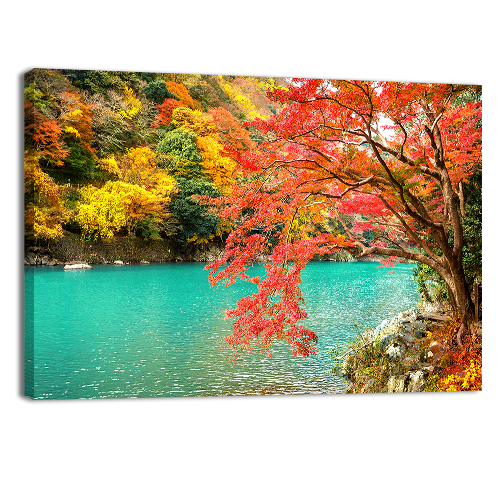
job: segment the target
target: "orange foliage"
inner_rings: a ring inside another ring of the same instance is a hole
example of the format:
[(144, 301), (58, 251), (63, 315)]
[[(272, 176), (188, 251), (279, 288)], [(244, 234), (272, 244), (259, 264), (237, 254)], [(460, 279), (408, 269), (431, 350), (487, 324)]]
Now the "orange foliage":
[(92, 112), (90, 106), (84, 104), (81, 96), (76, 92), (71, 93), (67, 92), (61, 92), (59, 97), (63, 113), (59, 120), (64, 127), (64, 131), (71, 134), (80, 139), (80, 145), (94, 156), (95, 150), (91, 145), (93, 137), (92, 124)]
[(203, 170), (223, 193), (229, 193), (231, 187), (234, 183), (233, 174), (236, 164), (233, 160), (226, 156), (221, 155), (223, 147), (214, 137), (210, 136), (199, 137), (197, 144), (197, 148), (202, 154), (204, 159), (203, 164)]
[(465, 333), (461, 339), (463, 346), (459, 347), (456, 340), (456, 335), (460, 327), (460, 321), (449, 320), (444, 325), (432, 334), (432, 339), (444, 345), (449, 346), (449, 350), (440, 359), (441, 369), (436, 389), (439, 391), (474, 391), (482, 389), (482, 351), (481, 346), (470, 332)]
[(63, 132), (61, 128), (55, 120), (46, 121), (35, 123), (34, 127), (33, 140), (35, 144), (41, 160), (45, 160), (49, 163), (59, 166), (63, 165), (63, 161), (69, 153), (68, 149), (64, 148), (63, 142), (61, 137)]
[(178, 96), (182, 104), (187, 107), (194, 110), (201, 110), (202, 108), (200, 103), (192, 98), (187, 89), (183, 84), (170, 81), (166, 82), (168, 90)]
[(146, 187), (152, 175), (157, 170), (156, 155), (149, 147), (144, 147), (140, 148), (130, 148), (127, 152), (119, 161), (119, 168), (121, 172), (121, 178), (127, 182), (137, 184)]
[(235, 149), (240, 151), (244, 151), (255, 148), (255, 143), (251, 140), (250, 135), (233, 116), (233, 115), (223, 108), (221, 107), (208, 109), (208, 112), (214, 120), (218, 133), (222, 141), (227, 143)]
[(32, 185), (33, 191), (37, 194), (32, 202), (27, 203), (25, 215), (25, 225), (28, 231), (33, 231), (34, 236), (38, 238), (55, 239), (63, 236), (62, 225), (66, 220), (67, 216), (67, 212), (61, 200), (61, 187), (56, 184), (49, 175), (43, 172), (38, 165), (38, 157), (28, 154), (25, 158), (25, 189), (30, 190)]

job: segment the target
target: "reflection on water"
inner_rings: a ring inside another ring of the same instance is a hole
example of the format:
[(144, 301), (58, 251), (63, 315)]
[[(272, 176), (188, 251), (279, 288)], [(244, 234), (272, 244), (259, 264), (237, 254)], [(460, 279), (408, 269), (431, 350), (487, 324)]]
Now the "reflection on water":
[[(304, 273), (303, 289), (309, 318), (306, 326), (319, 334), (318, 356), (305, 359), (292, 357), (286, 342), (275, 347), (270, 358), (254, 352), (237, 361), (227, 360), (233, 353), (224, 342), (232, 328), (231, 321), (224, 317), (224, 311), (233, 308), (238, 300), (255, 289), (253, 284), (241, 283), (228, 287), (210, 288), (203, 264), (193, 263), (117, 267), (101, 265), (85, 271), (63, 271), (62, 267), (26, 269), (26, 297), (33, 287), (34, 302), (31, 314), (28, 300), (26, 304), (26, 339), (30, 338), (29, 329), (33, 327), (34, 355), (28, 345), (25, 351), (27, 371), (26, 383), (30, 385), (29, 367), (34, 366), (34, 394), (36, 399), (57, 399), (123, 397), (146, 397), (259, 394), (342, 393), (346, 388), (344, 379), (329, 374), (329, 351), (337, 342), (350, 340), (356, 334), (353, 324), (371, 328), (383, 319), (415, 305), (418, 297), (415, 284), (411, 279), (413, 265), (400, 265), (392, 275), (372, 263), (338, 263), (319, 262), (310, 264)], [(262, 267), (254, 266), (254, 274), (262, 273)]]

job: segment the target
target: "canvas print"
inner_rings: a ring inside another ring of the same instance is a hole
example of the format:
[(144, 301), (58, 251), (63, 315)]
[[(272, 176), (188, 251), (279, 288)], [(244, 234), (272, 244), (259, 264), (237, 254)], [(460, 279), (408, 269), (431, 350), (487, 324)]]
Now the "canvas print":
[(482, 89), (478, 84), (402, 82), (59, 69), (33, 69), (24, 76), (25, 297), (25, 395), (34, 399), (69, 399), (252, 395), (340, 394), (467, 391), (482, 390), (482, 366)]

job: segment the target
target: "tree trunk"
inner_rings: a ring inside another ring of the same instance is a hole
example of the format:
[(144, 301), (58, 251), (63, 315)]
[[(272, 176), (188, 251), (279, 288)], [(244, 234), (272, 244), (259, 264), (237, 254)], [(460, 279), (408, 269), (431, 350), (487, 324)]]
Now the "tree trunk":
[(447, 261), (447, 266), (449, 270), (440, 272), (437, 268), (436, 270), (446, 282), (451, 307), (455, 315), (466, 325), (472, 320), (474, 312), (474, 308), (470, 292), (466, 280), (461, 258), (455, 258), (450, 261)]
[(472, 300), (465, 278), (465, 276), (462, 269), (459, 270), (461, 271), (460, 275), (455, 278), (456, 283), (455, 290), (455, 297), (457, 304), (457, 311), (461, 321), (466, 325), (472, 320), (473, 314), (474, 309)]

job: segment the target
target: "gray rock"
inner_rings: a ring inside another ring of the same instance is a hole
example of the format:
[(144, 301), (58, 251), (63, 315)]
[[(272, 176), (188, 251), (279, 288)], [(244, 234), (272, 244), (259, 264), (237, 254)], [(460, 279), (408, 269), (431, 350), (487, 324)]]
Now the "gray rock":
[(27, 252), (25, 259), (25, 264), (27, 261), (27, 265), (36, 265), (36, 257), (34, 253), (32, 252)]
[(394, 340), (395, 340), (396, 336), (395, 334), (390, 334), (392, 335), (388, 335), (382, 338), (380, 342), (380, 347), (382, 351), (385, 350), (388, 345)]
[(410, 344), (410, 346), (414, 344), (415, 340), (412, 336), (406, 333), (396, 333), (398, 334), (393, 334), (383, 337), (380, 343), (380, 347), (383, 352), (385, 350), (392, 345), (400, 345), (404, 346), (406, 352), (406, 346)]
[(386, 348), (385, 353), (388, 356), (393, 359), (401, 359), (405, 356), (406, 352), (406, 347), (402, 344), (393, 343)]
[(371, 388), (372, 388), (375, 383), (375, 380), (369, 380), (362, 388), (360, 391), (360, 393), (369, 393)]
[(410, 392), (421, 392), (425, 385), (425, 376), (423, 370), (418, 370), (409, 374), (409, 379), (407, 391)]
[(76, 264), (68, 264), (64, 266), (64, 270), (68, 270), (87, 269), (91, 269), (91, 266), (85, 263), (78, 263)]
[(405, 386), (407, 379), (407, 375), (400, 375), (398, 376), (391, 376), (388, 381), (387, 384), (387, 392), (389, 393), (400, 392), (405, 392)]
[(359, 362), (356, 356), (348, 356), (344, 361), (342, 364), (342, 374), (348, 377), (349, 378), (354, 378), (355, 376), (356, 371), (359, 365)]
[(426, 337), (426, 332), (422, 330), (416, 329), (413, 334), (414, 334), (415, 337), (419, 339)]

